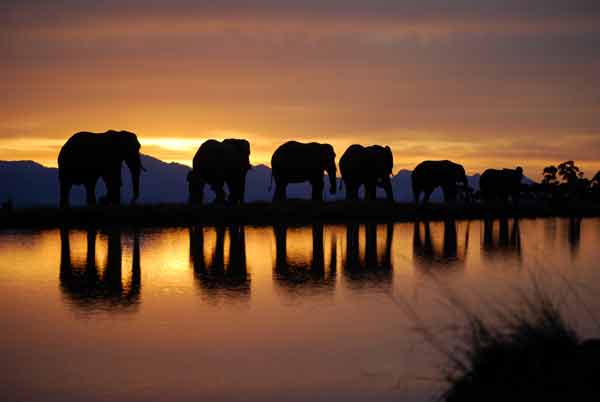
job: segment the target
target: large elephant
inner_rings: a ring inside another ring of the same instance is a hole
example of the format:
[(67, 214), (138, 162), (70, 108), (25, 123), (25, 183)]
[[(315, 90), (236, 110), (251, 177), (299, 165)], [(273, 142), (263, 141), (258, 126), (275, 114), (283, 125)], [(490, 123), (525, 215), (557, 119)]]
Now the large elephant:
[(428, 202), (431, 195), (435, 188), (441, 187), (443, 191), (445, 202), (455, 201), (460, 188), (463, 192), (468, 193), (469, 188), (464, 167), (462, 165), (446, 160), (441, 161), (425, 161), (416, 166), (411, 175), (413, 193), (416, 205), (418, 204), (421, 192), (424, 192), (424, 203)]
[(98, 179), (102, 178), (106, 185), (107, 189), (106, 199), (109, 203), (116, 204), (120, 203), (121, 173), (122, 162), (126, 163), (131, 173), (133, 190), (133, 202), (139, 197), (140, 177), (141, 170), (144, 170), (140, 158), (140, 144), (136, 135), (130, 132), (110, 130), (104, 133), (78, 132), (68, 139), (61, 149), (58, 158), (60, 190), (60, 204), (63, 208), (69, 205), (69, 195), (72, 185), (84, 185), (86, 189), (87, 204), (92, 205), (96, 204), (95, 189)]
[(235, 204), (244, 202), (246, 174), (251, 167), (249, 159), (250, 153), (250, 145), (248, 141), (241, 139), (226, 139), (221, 142), (211, 139), (202, 144), (195, 155), (193, 161), (193, 169), (188, 175), (188, 182), (191, 204), (202, 204), (204, 186), (208, 183), (216, 194), (216, 202), (221, 204), (224, 200), (224, 184), (228, 185), (229, 193), (228, 202)]
[(308, 181), (312, 184), (312, 199), (318, 201), (323, 200), (323, 172), (326, 171), (329, 177), (330, 185), (330, 192), (332, 195), (336, 193), (336, 176), (335, 153), (333, 147), (329, 144), (322, 144), (314, 142), (310, 143), (302, 143), (294, 141), (290, 141), (279, 146), (273, 155), (271, 160), (272, 172), (272, 179), (274, 179), (276, 187), (274, 195), (274, 200), (284, 200), (286, 197), (286, 191), (288, 183), (298, 183)]
[(376, 189), (378, 185), (385, 190), (388, 201), (393, 201), (393, 193), (390, 178), (393, 166), (393, 157), (392, 152), (389, 146), (384, 146), (374, 145), (366, 147), (355, 144), (349, 147), (344, 153), (340, 159), (339, 166), (342, 179), (346, 186), (346, 197), (349, 201), (358, 199), (358, 191), (360, 186), (364, 184), (365, 190), (365, 199), (372, 200), (376, 199)]
[(520, 166), (515, 169), (488, 169), (484, 171), (480, 177), (480, 193), (481, 199), (486, 201), (497, 200), (508, 202), (509, 197), (511, 198), (513, 203), (517, 205), (522, 186), (523, 170)]

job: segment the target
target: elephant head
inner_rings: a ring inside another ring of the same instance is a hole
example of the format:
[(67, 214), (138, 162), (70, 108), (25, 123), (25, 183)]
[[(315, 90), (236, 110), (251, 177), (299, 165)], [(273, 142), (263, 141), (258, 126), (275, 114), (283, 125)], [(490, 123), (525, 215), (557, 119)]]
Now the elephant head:
[(457, 185), (460, 190), (466, 194), (468, 193), (470, 187), (467, 179), (465, 170), (463, 166), (459, 164), (454, 164), (453, 169), (454, 167), (454, 174), (455, 180)]
[(320, 144), (321, 148), (321, 160), (323, 168), (327, 173), (329, 178), (330, 184), (330, 194), (334, 195), (336, 192), (336, 173), (337, 171), (335, 161), (335, 152), (333, 146), (329, 144)]
[(386, 170), (387, 168), (386, 173), (388, 176), (392, 174), (393, 166), (393, 155), (390, 147), (385, 145), (384, 150), (385, 162)]
[(240, 167), (243, 168), (244, 174), (247, 170), (251, 170), (251, 166), (249, 158), (250, 152), (250, 145), (247, 140), (239, 139), (223, 139), (223, 144), (229, 145), (236, 149), (241, 163)]
[(145, 170), (142, 165), (140, 157), (140, 150), (141, 146), (136, 135), (133, 133), (126, 131), (110, 131), (111, 145), (115, 151), (119, 159), (125, 162), (129, 169), (131, 174), (133, 191), (133, 201), (137, 200), (139, 196), (140, 184), (140, 175), (142, 170)]

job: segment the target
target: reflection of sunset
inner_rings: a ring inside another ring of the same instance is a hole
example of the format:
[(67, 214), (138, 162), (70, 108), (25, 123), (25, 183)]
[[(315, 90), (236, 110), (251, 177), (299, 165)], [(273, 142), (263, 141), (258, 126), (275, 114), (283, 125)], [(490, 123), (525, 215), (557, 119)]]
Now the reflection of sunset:
[[(496, 221), (489, 231), (493, 241), (487, 242), (484, 222), (456, 221), (456, 237), (438, 221), (430, 224), (433, 259), (414, 242), (414, 223), (393, 224), (391, 245), (386, 244), (389, 227), (384, 224), (329, 225), (289, 228), (287, 240), (290, 268), (276, 267), (277, 247), (273, 227), (244, 227), (242, 244), (232, 246), (230, 228), (202, 227), (202, 260), (194, 252), (190, 228), (140, 229), (140, 264), (139, 293), (134, 299), (126, 299), (132, 277), (134, 232), (131, 228), (120, 231), (99, 230), (96, 245), (96, 262), (101, 274), (89, 283), (81, 270), (70, 284), (61, 275), (61, 238), (58, 230), (3, 232), (0, 236), (0, 316), (4, 324), (19, 331), (0, 331), (0, 353), (20, 373), (27, 370), (32, 376), (16, 376), (14, 370), (4, 372), (5, 381), (20, 385), (34, 383), (33, 392), (56, 392), (57, 382), (75, 395), (105, 394), (107, 383), (137, 384), (155, 395), (179, 393), (193, 399), (224, 393), (228, 390), (261, 401), (266, 393), (282, 396), (302, 390), (303, 400), (326, 388), (343, 399), (375, 389), (395, 390), (396, 376), (383, 377), (380, 384), (356, 378), (356, 366), (387, 367), (394, 373), (412, 372), (432, 377), (435, 357), (397, 302), (405, 303), (435, 329), (454, 319), (442, 297), (449, 292), (478, 306), (494, 300), (509, 301), (517, 289), (527, 285), (531, 274), (543, 273), (543, 283), (566, 279), (591, 284), (598, 283), (598, 219), (590, 219), (576, 225), (568, 219), (520, 220), (517, 228), (509, 222), (507, 243), (503, 224)], [(78, 270), (85, 267), (87, 234), (83, 229), (70, 232), (71, 256)], [(105, 277), (119, 273), (105, 271), (108, 253), (121, 257), (120, 298), (116, 298)], [(245, 254), (247, 272), (240, 277), (228, 270), (240, 257)], [(138, 386), (119, 388), (119, 399), (131, 400), (140, 395)], [(199, 265), (218, 269), (204, 277), (194, 270), (194, 257)], [(457, 255), (456, 270), (448, 270), (444, 252)], [(357, 249), (347, 247), (353, 233), (358, 236)], [(121, 250), (113, 241), (111, 251), (110, 238), (120, 233)], [(222, 250), (217, 250), (217, 233), (222, 232)], [(521, 240), (511, 244), (510, 236), (516, 230)], [(428, 390), (430, 385), (419, 382), (415, 389)], [(598, 310), (598, 301), (592, 298), (589, 307)], [(237, 380), (224, 386), (222, 380), (233, 377)], [(223, 266), (213, 259), (222, 252)], [(521, 255), (506, 265), (507, 256)], [(580, 311), (576, 318), (589, 317)], [(386, 262), (386, 249), (392, 254)], [(347, 387), (349, 377), (355, 385)]]

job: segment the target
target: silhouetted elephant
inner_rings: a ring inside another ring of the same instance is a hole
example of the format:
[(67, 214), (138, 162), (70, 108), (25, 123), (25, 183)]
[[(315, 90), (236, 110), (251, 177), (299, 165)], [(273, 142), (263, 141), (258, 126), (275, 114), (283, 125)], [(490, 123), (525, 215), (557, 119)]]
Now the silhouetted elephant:
[(488, 169), (484, 171), (480, 177), (480, 193), (482, 200), (488, 201), (497, 200), (508, 202), (509, 196), (515, 205), (517, 204), (522, 187), (523, 170), (520, 166), (515, 169), (504, 169), (500, 170), (496, 169)]
[(289, 141), (278, 147), (274, 153), (271, 160), (272, 172), (272, 179), (274, 179), (276, 187), (273, 200), (284, 200), (286, 197), (286, 191), (288, 183), (298, 183), (308, 181), (312, 184), (312, 199), (318, 201), (323, 199), (323, 172), (326, 171), (329, 177), (330, 185), (330, 193), (335, 195), (336, 189), (336, 176), (335, 153), (333, 148), (330, 144), (310, 143), (302, 143), (294, 141)]
[(391, 255), (394, 225), (391, 223), (386, 224), (386, 232), (385, 245), (383, 250), (378, 250), (377, 231), (377, 224), (373, 223), (365, 224), (364, 261), (361, 261), (361, 254), (359, 238), (359, 224), (355, 223), (351, 223), (346, 226), (346, 249), (345, 256), (343, 261), (344, 273), (353, 288), (361, 287), (362, 284), (379, 283), (387, 283), (391, 282), (393, 269)]
[(350, 146), (344, 153), (340, 159), (339, 164), (342, 179), (346, 186), (346, 197), (349, 201), (358, 199), (358, 190), (361, 185), (365, 185), (365, 199), (372, 200), (376, 199), (376, 189), (378, 185), (385, 190), (388, 201), (393, 201), (393, 194), (390, 179), (393, 167), (393, 157), (392, 152), (389, 146), (382, 147), (378, 145), (374, 145), (366, 147), (356, 144)]
[(228, 202), (235, 204), (244, 202), (246, 174), (251, 167), (249, 159), (250, 153), (250, 145), (248, 141), (240, 139), (226, 139), (221, 142), (214, 140), (208, 140), (200, 146), (193, 159), (193, 169), (188, 175), (188, 187), (190, 195), (190, 204), (202, 204), (204, 185), (209, 184), (216, 195), (216, 202), (221, 204), (224, 200), (224, 184), (228, 185), (229, 193)]
[(199, 286), (208, 297), (210, 301), (216, 301), (219, 297), (228, 296), (244, 299), (249, 295), (250, 287), (250, 280), (247, 271), (245, 237), (245, 228), (240, 225), (229, 225), (229, 259), (227, 265), (225, 261), (225, 226), (216, 226), (216, 239), (211, 258), (207, 259), (204, 254), (204, 228), (200, 226), (193, 226), (189, 227), (190, 239), (190, 257), (196, 281)]
[(311, 228), (312, 244), (311, 256), (310, 261), (301, 261), (293, 259), (289, 259), (287, 253), (287, 224), (278, 224), (273, 226), (276, 244), (276, 254), (274, 270), (276, 283), (291, 294), (297, 294), (305, 291), (310, 294), (333, 289), (335, 284), (336, 270), (336, 248), (335, 237), (332, 242), (330, 266), (328, 271), (326, 271), (324, 253), (324, 236), (323, 225), (319, 223), (314, 223)]
[(60, 203), (61, 207), (69, 206), (69, 195), (72, 185), (84, 185), (86, 189), (87, 205), (92, 205), (96, 204), (95, 189), (98, 179), (102, 178), (106, 185), (107, 191), (106, 199), (108, 203), (116, 204), (120, 203), (121, 175), (121, 166), (124, 161), (131, 172), (133, 192), (133, 202), (139, 198), (140, 174), (143, 169), (140, 158), (140, 144), (136, 135), (130, 132), (110, 130), (104, 133), (79, 132), (70, 137), (61, 149), (58, 158), (60, 190)]
[(462, 165), (446, 160), (441, 161), (425, 161), (416, 166), (411, 175), (413, 193), (416, 205), (418, 204), (421, 192), (424, 192), (424, 203), (428, 202), (431, 195), (435, 188), (441, 187), (443, 191), (445, 202), (455, 201), (460, 187), (463, 192), (468, 193), (469, 189), (465, 171)]
[(112, 228), (108, 233), (108, 244), (106, 266), (101, 274), (96, 262), (96, 243), (97, 231), (93, 228), (87, 229), (87, 250), (84, 264), (74, 263), (71, 257), (69, 231), (64, 228), (60, 230), (61, 246), (60, 275), (60, 285), (62, 292), (74, 306), (88, 312), (101, 311), (128, 312), (139, 303), (141, 284), (141, 274), (139, 236), (138, 232), (134, 232), (132, 256), (131, 280), (127, 287), (123, 287), (122, 280), (122, 259), (121, 230)]

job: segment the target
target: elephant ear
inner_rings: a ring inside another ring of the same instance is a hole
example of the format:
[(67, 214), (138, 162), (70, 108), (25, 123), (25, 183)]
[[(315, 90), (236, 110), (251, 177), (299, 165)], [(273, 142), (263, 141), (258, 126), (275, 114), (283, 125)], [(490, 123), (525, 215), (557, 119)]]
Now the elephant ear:
[(238, 146), (241, 151), (245, 155), (249, 156), (250, 154), (250, 143), (246, 140), (239, 140), (238, 142)]

